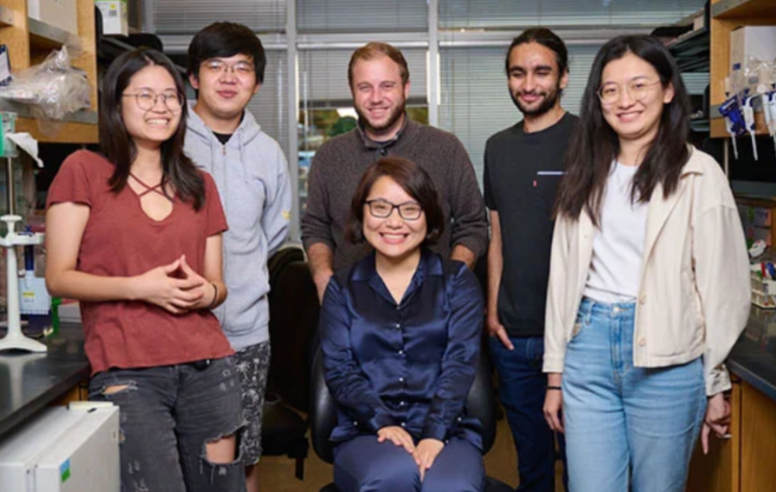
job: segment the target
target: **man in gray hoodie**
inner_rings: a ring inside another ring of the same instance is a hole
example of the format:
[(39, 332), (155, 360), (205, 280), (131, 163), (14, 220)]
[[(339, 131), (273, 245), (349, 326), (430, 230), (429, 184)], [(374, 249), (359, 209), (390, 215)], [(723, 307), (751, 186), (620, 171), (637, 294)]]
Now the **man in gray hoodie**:
[(224, 275), (229, 294), (225, 303), (214, 311), (236, 352), (236, 365), (242, 385), (244, 418), (247, 427), (241, 442), (241, 453), (246, 466), (247, 492), (258, 492), (258, 463), (261, 453), (261, 417), (270, 357), (267, 259), (285, 241), (290, 223), (291, 193), (286, 159), (278, 143), (264, 132), (246, 107), (262, 84), (266, 60), (263, 48), (256, 34), (246, 27), (235, 23), (219, 22), (206, 27), (193, 38), (188, 51), (188, 70), (190, 83), (197, 91), (197, 100), (190, 109), (185, 145), (185, 152), (199, 167), (212, 175), (217, 185), (229, 227), (224, 236)]

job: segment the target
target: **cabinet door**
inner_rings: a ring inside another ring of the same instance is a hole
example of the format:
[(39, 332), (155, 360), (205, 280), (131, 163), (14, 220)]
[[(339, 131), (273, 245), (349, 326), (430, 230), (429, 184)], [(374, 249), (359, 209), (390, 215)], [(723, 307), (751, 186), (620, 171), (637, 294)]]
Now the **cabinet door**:
[[(734, 379), (731, 394), (731, 423), (730, 430), (731, 438), (722, 440), (711, 435), (709, 453), (704, 456), (699, 438), (690, 466), (687, 492), (740, 492), (739, 483), (739, 468), (741, 433), (741, 383)], [(761, 489), (759, 492), (772, 489)]]
[(741, 492), (755, 492), (776, 491), (776, 402), (749, 384), (743, 382), (742, 407), (742, 432), (741, 461)]

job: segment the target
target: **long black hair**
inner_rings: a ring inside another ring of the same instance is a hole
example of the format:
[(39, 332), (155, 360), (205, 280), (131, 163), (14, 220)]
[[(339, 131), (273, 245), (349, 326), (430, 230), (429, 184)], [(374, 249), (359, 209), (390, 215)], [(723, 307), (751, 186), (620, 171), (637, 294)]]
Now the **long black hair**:
[[(122, 95), (130, 83), (133, 76), (146, 67), (155, 65), (165, 68), (170, 74), (175, 82), (177, 92), (184, 98), (185, 90), (182, 79), (168, 57), (155, 50), (141, 48), (122, 54), (111, 63), (105, 76), (100, 104), (100, 148), (103, 153), (115, 166), (114, 172), (108, 182), (112, 191), (118, 193), (126, 186), (131, 165), (137, 155), (137, 147), (127, 130), (122, 115)], [(199, 210), (204, 202), (204, 181), (194, 164), (183, 152), (187, 115), (187, 107), (184, 102), (181, 109), (180, 121), (174, 135), (161, 144), (163, 178), (171, 183), (180, 199), (186, 202), (191, 202), (195, 210)]]
[(631, 199), (642, 203), (648, 202), (658, 182), (662, 185), (665, 198), (677, 190), (681, 170), (689, 159), (690, 153), (687, 143), (689, 128), (689, 106), (687, 93), (676, 63), (666, 48), (654, 37), (643, 35), (618, 36), (606, 43), (596, 56), (582, 100), (579, 124), (572, 136), (566, 156), (566, 173), (560, 184), (555, 213), (576, 220), (584, 208), (596, 226), (600, 224), (600, 215), (603, 193), (611, 168), (620, 153), (619, 137), (604, 118), (598, 94), (601, 85), (602, 73), (607, 64), (631, 53), (650, 64), (658, 74), (663, 88), (673, 86), (674, 96), (670, 102), (664, 104), (657, 133), (634, 177), (631, 192)]

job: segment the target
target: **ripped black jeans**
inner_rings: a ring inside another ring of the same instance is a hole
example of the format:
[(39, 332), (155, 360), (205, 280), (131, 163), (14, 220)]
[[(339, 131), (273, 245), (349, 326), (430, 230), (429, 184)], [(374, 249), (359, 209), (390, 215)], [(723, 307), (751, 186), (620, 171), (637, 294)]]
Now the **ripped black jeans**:
[[(120, 407), (120, 426), (122, 435), (120, 442), (122, 492), (245, 492), (244, 470), (238, 455), (232, 463), (216, 464), (207, 459), (206, 444), (242, 432), (240, 386), (232, 357), (197, 364), (183, 364), (140, 369), (112, 369), (96, 374), (89, 383), (89, 399), (93, 401), (110, 401)], [(106, 388), (127, 386), (111, 394), (105, 394)]]

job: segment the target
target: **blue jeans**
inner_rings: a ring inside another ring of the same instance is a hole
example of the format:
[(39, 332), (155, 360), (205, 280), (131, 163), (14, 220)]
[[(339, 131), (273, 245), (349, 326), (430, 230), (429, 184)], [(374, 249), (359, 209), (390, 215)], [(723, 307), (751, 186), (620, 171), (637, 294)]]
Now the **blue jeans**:
[(680, 492), (684, 490), (690, 458), (701, 427), (707, 403), (701, 358), (682, 365), (657, 368), (638, 368), (633, 366), (635, 303), (601, 303), (586, 298), (581, 303), (575, 328), (577, 332), (567, 344), (563, 377), (563, 404), (570, 492), (624, 492), (630, 489), (634, 492)]
[(411, 455), (402, 447), (398, 447), (389, 441), (378, 443), (376, 435), (362, 435), (337, 445), (334, 450), (334, 480), (340, 492), (477, 492), (484, 490), (485, 478), (484, 466), (480, 450), (465, 440), (458, 438), (451, 438), (446, 444), (426, 474), (421, 484), (418, 466)]
[[(489, 337), (490, 354), (499, 376), (499, 397), (506, 410), (507, 417), (517, 451), (519, 480), (518, 492), (553, 492), (555, 488), (555, 467), (556, 455), (554, 434), (545, 421), (543, 411), (547, 380), (546, 375), (542, 373), (542, 364), (544, 352), (544, 341), (542, 337), (530, 337), (510, 338), (515, 350), (509, 351), (496, 337)], [(558, 436), (560, 452), (562, 459), (564, 445), (562, 436)]]
[[(232, 357), (213, 360), (207, 367), (184, 364), (137, 369), (112, 369), (96, 374), (89, 383), (89, 399), (93, 401), (110, 401), (119, 406), (120, 424), (121, 490), (125, 492), (239, 492), (245, 490), (244, 468), (239, 458), (230, 463), (218, 464), (210, 462), (206, 457), (206, 443), (236, 433), (242, 427), (239, 383)], [(114, 386), (125, 387), (116, 392), (106, 393), (107, 389)]]

